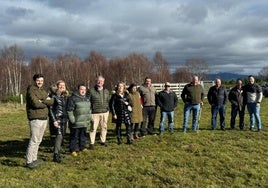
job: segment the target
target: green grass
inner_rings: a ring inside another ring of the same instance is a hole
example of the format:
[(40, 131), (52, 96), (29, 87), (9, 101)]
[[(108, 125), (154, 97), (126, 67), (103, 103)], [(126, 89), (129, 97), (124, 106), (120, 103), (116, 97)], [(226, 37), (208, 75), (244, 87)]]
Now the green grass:
[[(103, 147), (98, 144), (98, 136), (95, 150), (80, 154), (75, 158), (68, 153), (68, 141), (66, 140), (63, 147), (64, 153), (63, 163), (59, 164), (52, 162), (53, 143), (50, 139), (48, 128), (37, 156), (45, 162), (39, 169), (31, 170), (25, 168), (25, 151), (28, 143), (29, 129), (24, 106), (0, 104), (0, 125), (1, 129), (0, 136), (0, 187), (122, 187), (267, 187), (268, 181), (268, 143), (267, 139), (268, 133), (267, 123), (268, 119), (268, 101), (267, 97), (262, 102), (261, 114), (263, 129), (261, 133), (249, 131), (249, 118), (247, 112), (245, 118), (246, 126), (244, 131), (240, 131), (237, 126), (235, 131), (229, 130), (230, 112), (230, 105), (227, 109), (226, 132), (218, 130), (210, 131), (210, 106), (206, 103), (203, 108), (200, 129), (197, 133), (189, 131), (184, 135), (181, 130), (183, 117), (182, 113), (184, 105), (180, 102), (175, 114), (175, 132), (172, 136), (166, 132), (163, 137), (155, 136), (147, 136), (135, 142), (131, 146), (124, 144), (118, 146), (113, 132), (115, 125), (110, 123), (107, 141), (109, 147)], [(158, 128), (159, 120), (159, 113), (155, 124)]]

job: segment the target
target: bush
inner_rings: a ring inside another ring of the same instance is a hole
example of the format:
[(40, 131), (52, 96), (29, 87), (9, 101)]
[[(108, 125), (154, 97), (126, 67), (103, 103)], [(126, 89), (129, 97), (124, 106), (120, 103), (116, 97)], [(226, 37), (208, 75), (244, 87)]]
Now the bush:
[[(21, 99), (20, 96), (8, 96), (4, 98), (1, 102), (6, 103), (21, 103)], [(25, 100), (26, 100), (24, 95), (23, 97), (23, 101), (25, 104)]]

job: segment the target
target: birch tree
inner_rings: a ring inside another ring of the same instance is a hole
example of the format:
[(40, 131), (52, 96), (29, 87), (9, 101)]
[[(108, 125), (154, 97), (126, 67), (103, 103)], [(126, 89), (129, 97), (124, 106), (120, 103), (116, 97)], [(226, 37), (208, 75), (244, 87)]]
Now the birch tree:
[(16, 45), (15, 45), (8, 47), (4, 47), (4, 48), (1, 53), (2, 65), (2, 70), (4, 70), (2, 73), (2, 80), (5, 84), (5, 93), (6, 95), (17, 96), (21, 93), (22, 71), (24, 59), (24, 51)]

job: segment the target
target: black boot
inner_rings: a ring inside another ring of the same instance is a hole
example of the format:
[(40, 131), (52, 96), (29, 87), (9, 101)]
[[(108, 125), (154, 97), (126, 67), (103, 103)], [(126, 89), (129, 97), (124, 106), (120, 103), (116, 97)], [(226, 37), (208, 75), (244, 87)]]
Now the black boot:
[(125, 144), (132, 144), (132, 138), (131, 140), (132, 135), (131, 130), (131, 124), (126, 124), (126, 129), (127, 139), (127, 143)]
[(118, 142), (117, 141), (118, 145), (122, 144), (121, 131), (121, 123), (117, 123), (116, 126), (116, 134), (117, 140)]
[(122, 139), (119, 137), (117, 137), (117, 141), (118, 145), (122, 144)]
[(132, 143), (131, 139), (127, 139), (127, 143), (125, 144), (130, 144), (128, 145), (132, 144)]
[(61, 158), (59, 154), (55, 153), (54, 152), (53, 160), (54, 162), (61, 163)]

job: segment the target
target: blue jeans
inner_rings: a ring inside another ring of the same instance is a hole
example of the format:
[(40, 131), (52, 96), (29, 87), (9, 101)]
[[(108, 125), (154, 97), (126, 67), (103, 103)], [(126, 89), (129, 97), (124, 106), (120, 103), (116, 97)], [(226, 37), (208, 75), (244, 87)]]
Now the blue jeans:
[(198, 122), (198, 117), (200, 109), (200, 104), (187, 104), (187, 102), (184, 106), (184, 118), (183, 127), (183, 131), (186, 131), (188, 126), (189, 117), (192, 110), (192, 130), (196, 131)]
[(168, 118), (168, 128), (169, 132), (173, 133), (171, 132), (173, 132), (174, 120), (174, 111), (169, 112), (161, 111), (161, 115), (160, 122), (159, 130), (160, 132), (164, 132), (165, 130), (165, 122), (167, 116)]
[(261, 130), (262, 128), (260, 114), (260, 106), (256, 106), (256, 103), (247, 103), (247, 107), (250, 118), (250, 129), (253, 130), (255, 121), (256, 119), (256, 122), (258, 130)]
[(220, 123), (221, 129), (224, 129), (225, 127), (225, 105), (223, 105), (213, 106), (215, 105), (211, 106), (211, 115), (212, 113), (211, 124), (213, 130), (217, 129), (216, 128), (217, 120), (217, 115), (219, 112), (220, 118)]

